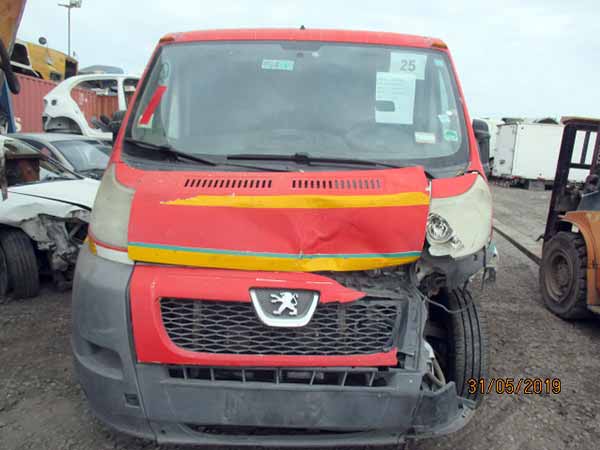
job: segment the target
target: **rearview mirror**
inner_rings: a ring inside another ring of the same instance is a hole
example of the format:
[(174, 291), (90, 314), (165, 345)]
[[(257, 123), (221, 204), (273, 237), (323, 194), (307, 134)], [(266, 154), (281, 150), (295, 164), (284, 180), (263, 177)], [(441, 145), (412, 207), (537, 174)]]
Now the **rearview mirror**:
[(475, 136), (477, 141), (480, 158), (485, 171), (486, 175), (489, 175), (490, 169), (489, 161), (490, 157), (490, 151), (489, 147), (491, 135), (489, 131), (488, 125), (485, 121), (477, 119), (473, 119), (473, 128)]
[(112, 134), (112, 141), (114, 145), (114, 143), (119, 132), (124, 118), (126, 113), (126, 110), (119, 110), (114, 113), (110, 121), (109, 126), (111, 130)]

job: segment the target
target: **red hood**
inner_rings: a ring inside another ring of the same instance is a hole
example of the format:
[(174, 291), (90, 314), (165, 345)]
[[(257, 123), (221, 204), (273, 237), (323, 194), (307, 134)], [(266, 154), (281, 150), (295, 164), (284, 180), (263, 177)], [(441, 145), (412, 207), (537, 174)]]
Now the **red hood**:
[(363, 270), (407, 263), (418, 259), (423, 246), (430, 194), (427, 180), (420, 167), (390, 170), (305, 173), (201, 173), (163, 172), (143, 179), (136, 189), (129, 222), (128, 250), (130, 258), (140, 261), (206, 267), (253, 270), (288, 271)]

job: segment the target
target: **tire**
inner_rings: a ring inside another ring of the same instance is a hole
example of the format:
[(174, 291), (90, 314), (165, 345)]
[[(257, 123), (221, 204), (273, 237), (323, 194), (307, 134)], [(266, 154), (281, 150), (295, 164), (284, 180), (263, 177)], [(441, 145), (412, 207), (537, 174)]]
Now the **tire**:
[(6, 258), (4, 252), (0, 246), (0, 298), (5, 297), (8, 291), (8, 268)]
[(430, 308), (431, 329), (437, 330), (435, 335), (429, 336), (426, 328), (426, 338), (433, 348), (447, 381), (451, 381), (455, 383), (458, 396), (474, 401), (476, 408), (480, 404), (484, 396), (478, 391), (474, 393), (469, 393), (468, 379), (478, 380), (487, 377), (487, 326), (469, 290), (465, 288), (451, 291), (444, 291), (434, 299), (443, 304), (452, 311), (463, 311), (458, 313), (450, 314), (440, 308), (433, 305)]
[(31, 240), (25, 233), (20, 230), (11, 229), (0, 232), (0, 247), (4, 253), (7, 265), (8, 285), (11, 290), (14, 297), (21, 298), (27, 298), (36, 296), (39, 291), (39, 272), (37, 260)]
[(560, 232), (544, 245), (539, 275), (541, 295), (547, 308), (560, 317), (567, 320), (583, 319), (592, 316), (587, 307), (587, 254), (585, 241), (580, 234), (569, 232)]

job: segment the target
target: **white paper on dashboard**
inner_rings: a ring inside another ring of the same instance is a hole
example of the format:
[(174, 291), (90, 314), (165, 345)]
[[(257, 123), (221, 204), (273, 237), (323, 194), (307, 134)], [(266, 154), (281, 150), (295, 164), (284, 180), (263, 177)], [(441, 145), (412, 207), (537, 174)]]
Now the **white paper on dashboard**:
[(392, 102), (394, 107), (393, 111), (381, 111), (376, 109), (376, 123), (405, 124), (412, 124), (415, 98), (416, 79), (414, 75), (409, 75), (400, 73), (382, 72), (377, 72), (376, 79), (376, 101)]

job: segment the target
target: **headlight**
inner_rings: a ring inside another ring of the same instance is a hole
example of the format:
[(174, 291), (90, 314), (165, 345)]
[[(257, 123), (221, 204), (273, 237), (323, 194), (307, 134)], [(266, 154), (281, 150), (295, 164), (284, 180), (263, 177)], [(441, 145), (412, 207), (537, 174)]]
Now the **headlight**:
[(451, 227), (445, 219), (439, 215), (435, 213), (429, 213), (426, 232), (428, 241), (433, 244), (442, 244), (448, 242), (453, 236), (453, 231)]
[(127, 255), (128, 231), (129, 217), (134, 190), (119, 183), (115, 174), (115, 166), (111, 165), (106, 171), (97, 194), (92, 212), (88, 236), (90, 249), (94, 253), (102, 257), (124, 263), (131, 263)]
[(492, 206), (491, 195), (487, 183), (479, 175), (469, 190), (463, 194), (456, 196), (444, 198), (433, 198), (430, 205), (426, 234), (429, 245), (429, 253), (433, 256), (444, 256), (448, 255), (454, 258), (463, 257), (475, 253), (488, 244), (490, 238), (492, 223)]

